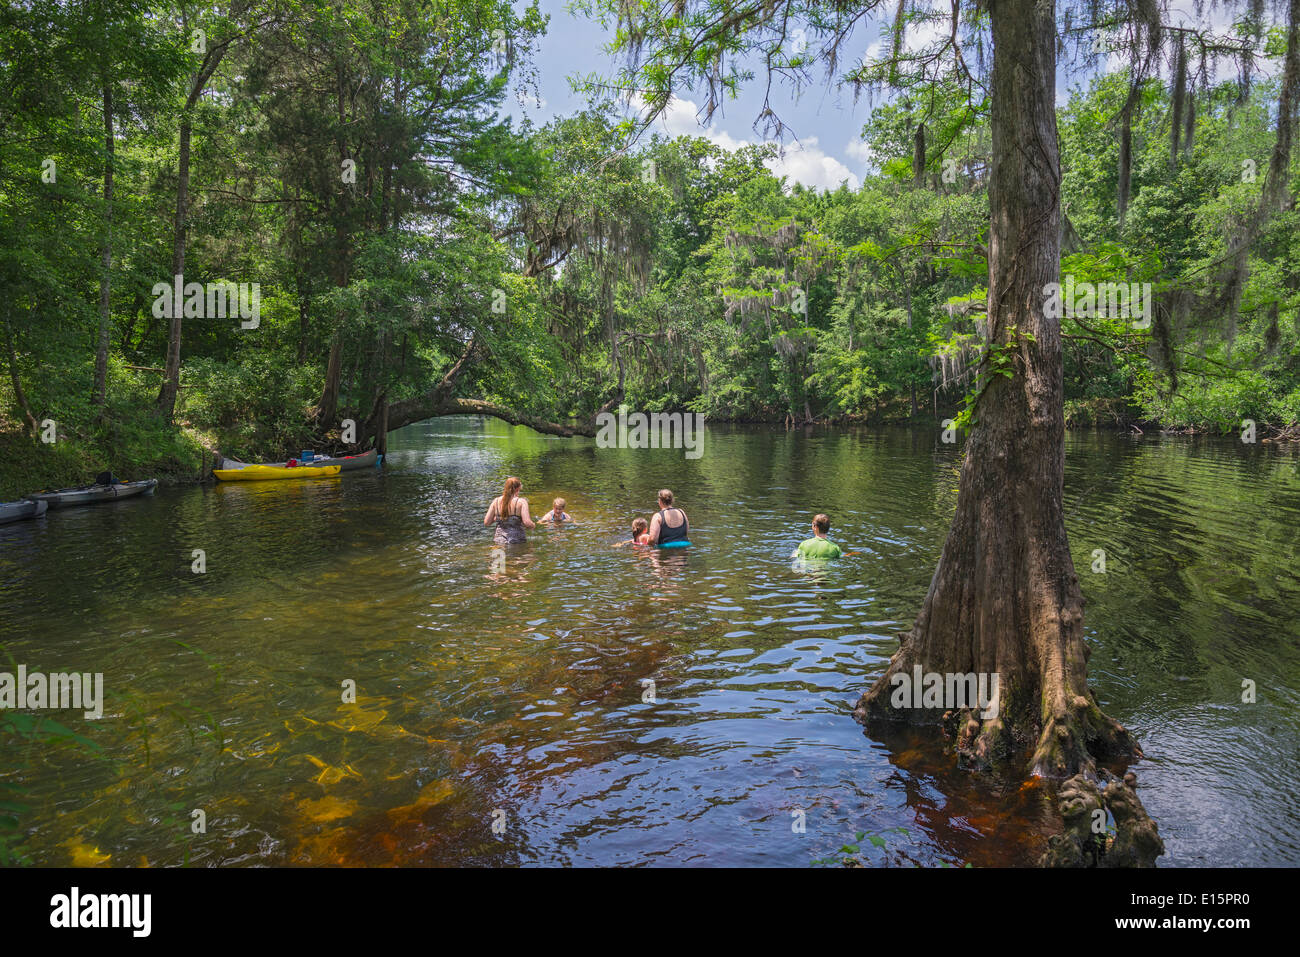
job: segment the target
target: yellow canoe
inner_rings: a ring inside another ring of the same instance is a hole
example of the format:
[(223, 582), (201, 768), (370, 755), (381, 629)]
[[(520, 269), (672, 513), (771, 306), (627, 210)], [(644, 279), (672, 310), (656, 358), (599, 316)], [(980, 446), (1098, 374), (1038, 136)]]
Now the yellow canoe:
[(223, 481), (261, 481), (328, 477), (336, 475), (340, 472), (341, 466), (324, 466), (320, 467), (300, 466), (292, 468), (260, 465), (249, 465), (240, 469), (222, 469), (214, 470), (215, 477)]

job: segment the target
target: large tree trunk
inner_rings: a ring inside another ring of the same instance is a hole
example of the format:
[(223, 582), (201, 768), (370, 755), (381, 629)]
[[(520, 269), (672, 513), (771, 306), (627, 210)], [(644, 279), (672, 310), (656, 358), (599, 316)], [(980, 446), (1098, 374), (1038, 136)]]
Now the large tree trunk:
[(104, 236), (101, 248), (101, 263), (99, 321), (94, 384), (92, 400), (94, 405), (102, 410), (106, 402), (107, 369), (110, 340), (111, 273), (112, 255), (112, 219), (114, 152), (113, 98), (111, 81), (105, 77), (103, 84), (103, 103), (106, 156), (104, 174)]
[(916, 665), (925, 673), (998, 675), (1000, 693), (993, 709), (951, 708), (946, 717), (962, 761), (976, 767), (1013, 766), (1055, 778), (1095, 773), (1097, 758), (1139, 756), (1137, 745), (1119, 724), (1103, 714), (1087, 685), (1082, 596), (1069, 549), (1063, 514), (1064, 427), (1062, 350), (1059, 321), (1046, 314), (1047, 287), (1059, 280), (1060, 176), (1055, 110), (1055, 27), (1053, 3), (1040, 0), (994, 0), (990, 5), (994, 50), (991, 86), (992, 140), (988, 309), (988, 352), (1010, 357), (1013, 376), (982, 373), (975, 425), (965, 451), (955, 517), (922, 609), (885, 673), (856, 705), (858, 720), (944, 721), (944, 708), (894, 708), (895, 674), (911, 675)]

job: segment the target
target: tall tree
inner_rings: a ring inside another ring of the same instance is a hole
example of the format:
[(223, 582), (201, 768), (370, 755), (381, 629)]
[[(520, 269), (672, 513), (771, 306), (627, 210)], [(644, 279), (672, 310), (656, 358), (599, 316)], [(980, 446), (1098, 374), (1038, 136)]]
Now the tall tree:
[[(988, 252), (987, 320), (973, 430), (965, 451), (956, 514), (922, 609), (885, 674), (860, 700), (854, 713), (861, 719), (939, 720), (941, 714), (927, 708), (902, 713), (891, 705), (892, 678), (919, 665), (924, 671), (998, 673), (1003, 694), (996, 715), (984, 718), (972, 708), (953, 715), (959, 755), (985, 767), (1028, 753), (1023, 772), (1063, 778), (1079, 775), (1070, 788), (1090, 788), (1089, 800), (1110, 806), (1121, 826), (1113, 860), (1149, 865), (1163, 849), (1131, 786), (1117, 781), (1102, 794), (1091, 784), (1101, 759), (1133, 759), (1142, 753), (1129, 733), (1102, 712), (1087, 683), (1082, 598), (1065, 528), (1063, 502), (1063, 367), (1060, 323), (1046, 303), (1060, 272), (1060, 167), (1055, 115), (1058, 28), (1055, 3), (1041, 0), (991, 0), (979, 6), (953, 2), (950, 32), (925, 50), (909, 50), (903, 40), (911, 3), (901, 0), (895, 15), (893, 52), (884, 63), (849, 73), (849, 81), (893, 84), (965, 77), (971, 88), (985, 85), (965, 55), (987, 27), (993, 45), (988, 90), (993, 145)], [(619, 45), (630, 54), (623, 85), (644, 93), (652, 117), (667, 107), (679, 83), (704, 80), (710, 93), (705, 116), (746, 78), (747, 57), (759, 58), (770, 74), (806, 82), (809, 56), (796, 48), (795, 29), (802, 26), (833, 77), (854, 27), (882, 9), (882, 4), (709, 0), (668, 4), (591, 1), (583, 8), (620, 23)], [(779, 134), (784, 125), (767, 99), (759, 118), (765, 129)], [(1177, 57), (1177, 87), (1185, 87), (1185, 59)], [(1116, 16), (1151, 18), (1120, 4)], [(1080, 4), (1084, 19), (1100, 13), (1097, 5)], [(1183, 122), (1181, 101), (1175, 104), (1174, 126)]]
[[(202, 7), (196, 14), (189, 3), (181, 2), (178, 12), (180, 38), (192, 53), (194, 61), (183, 88), (179, 115), (176, 184), (173, 230), (172, 277), (184, 276), (190, 201), (191, 146), (195, 109), (231, 45), (273, 22), (275, 15), (259, 9), (247, 0), (234, 0), (226, 10)], [(184, 311), (174, 302), (169, 321), (163, 381), (156, 402), (156, 412), (169, 422), (174, 415), (180, 379)]]

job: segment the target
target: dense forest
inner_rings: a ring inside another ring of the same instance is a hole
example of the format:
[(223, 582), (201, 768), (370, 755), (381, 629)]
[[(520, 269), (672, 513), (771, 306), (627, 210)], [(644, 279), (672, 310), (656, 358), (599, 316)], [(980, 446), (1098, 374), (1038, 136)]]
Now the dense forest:
[[(852, 713), (869, 729), (889, 720), (941, 726), (962, 767), (1057, 780), (1064, 831), (1049, 842), (1045, 865), (1150, 866), (1164, 848), (1129, 775), (1106, 776), (1144, 754), (1088, 686), (1083, 597), (1065, 524), (1065, 428), (1238, 432), (1247, 443), (1300, 439), (1300, 276), (1293, 148), (1300, 104), (1300, 0), (1217, 4), (1221, 17), (1190, 26), (1162, 0), (898, 0), (574, 0), (573, 7), (609, 27), (617, 74), (574, 79), (586, 108), (537, 127), (508, 117), (509, 98), (537, 88), (533, 56), (549, 25), (540, 5), (492, 0), (241, 0), (221, 3), (19, 0), (0, 15), (0, 496), (81, 481), (107, 467), (126, 477), (199, 478), (217, 450), (250, 461), (303, 450), (384, 449), (389, 431), (439, 415), (487, 415), (557, 436), (594, 435), (597, 415), (619, 407), (795, 426), (913, 422), (963, 436), (953, 521), (912, 627)], [(707, 89), (704, 120), (755, 76), (808, 91), (817, 65), (827, 85), (868, 97), (874, 109), (857, 135), (874, 162), (860, 187), (813, 191), (773, 173), (787, 127), (766, 98), (755, 124), (769, 142), (728, 152), (706, 136), (664, 138), (652, 124), (682, 92)], [(994, 712), (928, 706), (901, 713), (888, 701), (890, 678), (911, 672), (999, 675), (1005, 689)], [(879, 54), (858, 60), (853, 39), (883, 25)], [(1099, 837), (1095, 814), (1114, 819), (1115, 837)]]
[[(300, 447), (367, 447), (390, 429), (439, 414), (487, 413), (557, 434), (590, 433), (593, 414), (621, 403), (649, 411), (687, 409), (717, 420), (838, 423), (953, 418), (966, 425), (981, 358), (988, 266), (990, 137), (987, 96), (947, 75), (878, 101), (861, 135), (877, 162), (860, 187), (814, 192), (771, 173), (776, 144), (727, 152), (703, 137), (670, 139), (634, 128), (593, 82), (589, 109), (536, 128), (502, 118), (507, 99), (535, 79), (529, 56), (548, 24), (539, 9), (492, 0), (176, 3), (30, 0), (0, 10), (0, 273), (5, 374), (0, 382), (0, 453), (5, 497), (112, 468), (123, 474), (195, 477), (212, 450), (255, 460)], [(1300, 251), (1288, 177), (1268, 217), (1257, 216), (1280, 138), (1296, 105), (1282, 92), (1289, 31), (1269, 26), (1259, 7), (1226, 38), (1165, 31), (1158, 54), (1167, 68), (1089, 72), (1057, 110), (1062, 172), (1062, 283), (1102, 290), (1097, 302), (1069, 301), (1062, 317), (1067, 424), (1237, 431), (1251, 418), (1264, 436), (1289, 433), (1300, 419)], [(1121, 284), (1145, 310), (1106, 307), (1106, 284)]]

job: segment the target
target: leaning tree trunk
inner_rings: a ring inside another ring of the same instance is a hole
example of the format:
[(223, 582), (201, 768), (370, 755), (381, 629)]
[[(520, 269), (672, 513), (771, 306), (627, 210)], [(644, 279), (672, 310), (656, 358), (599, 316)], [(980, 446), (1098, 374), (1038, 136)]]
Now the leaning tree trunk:
[[(894, 675), (911, 675), (916, 665), (925, 673), (998, 675), (1000, 692), (995, 709), (954, 709), (946, 715), (962, 761), (982, 769), (1028, 758), (1025, 767), (1034, 774), (1059, 778), (1094, 775), (1098, 756), (1139, 756), (1137, 744), (1119, 724), (1103, 714), (1087, 685), (1082, 595), (1069, 548), (1063, 513), (1064, 428), (1062, 347), (1059, 321), (1046, 313), (1047, 286), (1059, 280), (1060, 173), (1055, 111), (1055, 26), (1053, 4), (1042, 0), (994, 0), (990, 5), (994, 52), (991, 88), (992, 135), (987, 352), (975, 414), (978, 419), (966, 447), (954, 520), (922, 608), (885, 673), (856, 705), (855, 716), (865, 723), (878, 719), (941, 722), (944, 709), (893, 708)], [(1010, 376), (990, 373), (989, 356), (1009, 359)]]

